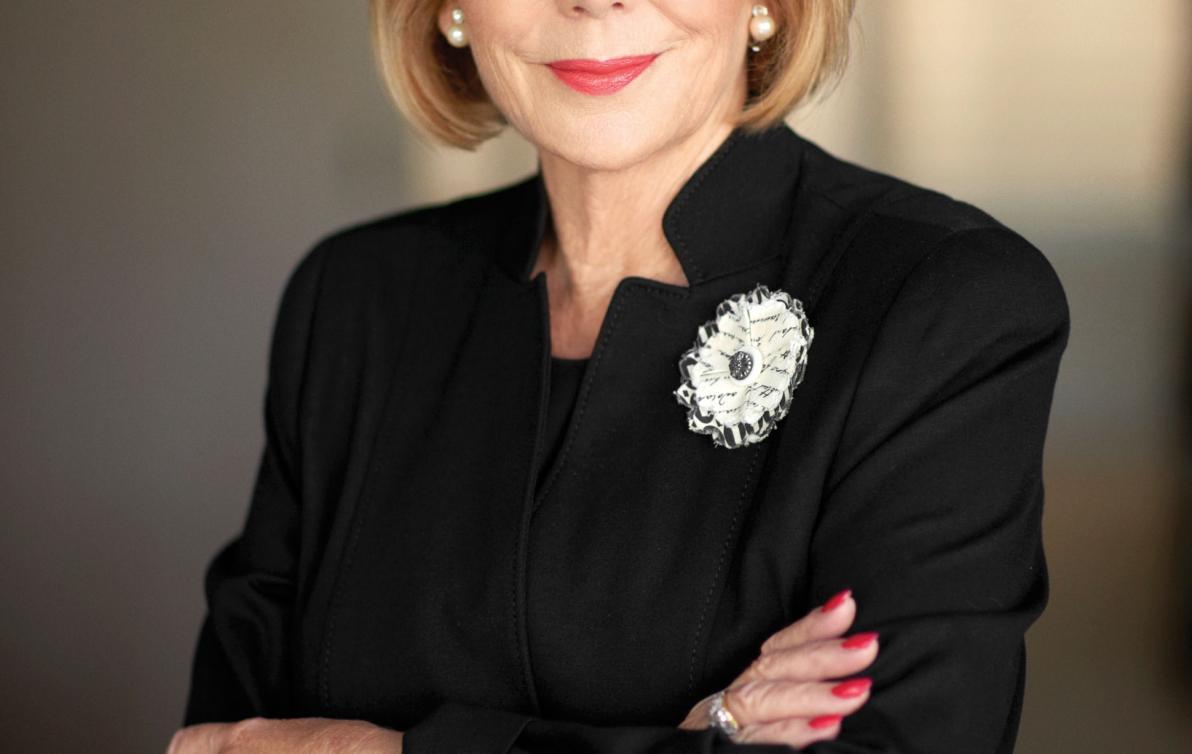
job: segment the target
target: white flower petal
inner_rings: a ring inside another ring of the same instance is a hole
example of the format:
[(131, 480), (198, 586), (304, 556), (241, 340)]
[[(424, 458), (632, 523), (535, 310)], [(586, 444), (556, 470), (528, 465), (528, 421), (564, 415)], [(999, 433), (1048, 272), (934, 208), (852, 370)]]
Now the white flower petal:
[(729, 371), (728, 359), (715, 349), (705, 348), (699, 351), (696, 364), (691, 367), (691, 382), (694, 387), (699, 387), (706, 384), (715, 384), (727, 378)]
[(726, 366), (729, 358), (741, 347), (741, 342), (734, 337), (722, 331), (714, 334), (709, 339), (705, 348), (716, 351), (723, 358)]
[(765, 353), (781, 347), (780, 336), (775, 337), (776, 332), (781, 332), (781, 326), (789, 322), (790, 313), (786, 306), (778, 301), (771, 300), (751, 307), (751, 319), (753, 326), (754, 345)]
[(721, 342), (729, 344), (723, 347), (735, 350), (750, 341), (748, 321), (741, 310), (735, 309), (730, 312), (718, 318), (716, 322), (720, 332)]

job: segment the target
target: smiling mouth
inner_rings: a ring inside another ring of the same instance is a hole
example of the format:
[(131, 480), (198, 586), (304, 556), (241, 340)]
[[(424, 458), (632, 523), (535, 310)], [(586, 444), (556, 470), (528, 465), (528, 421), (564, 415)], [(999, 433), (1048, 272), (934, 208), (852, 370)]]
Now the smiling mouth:
[(581, 93), (593, 95), (607, 95), (615, 93), (626, 86), (645, 70), (657, 58), (659, 53), (644, 55), (623, 57), (602, 61), (586, 59), (559, 60), (547, 64), (550, 69), (564, 84)]

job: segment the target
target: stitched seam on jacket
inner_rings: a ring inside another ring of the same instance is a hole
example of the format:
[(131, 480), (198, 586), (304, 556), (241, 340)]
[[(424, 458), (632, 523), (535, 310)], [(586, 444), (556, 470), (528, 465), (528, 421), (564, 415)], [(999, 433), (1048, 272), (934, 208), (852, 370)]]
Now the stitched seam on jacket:
[(607, 327), (600, 337), (594, 353), (594, 358), (583, 376), (582, 392), (575, 410), (575, 414), (568, 434), (556, 460), (551, 474), (545, 481), (544, 487), (536, 497), (531, 513), (531, 518), (539, 509), (554, 485), (556, 479), (564, 469), (572, 445), (582, 423), (593, 383), (614, 331), (628, 294), (638, 289), (627, 282), (622, 281), (624, 295), (616, 301), (616, 305), (608, 315)]
[[(808, 312), (813, 311), (820, 296), (834, 277), (835, 270), (840, 260), (851, 250), (856, 238), (869, 221), (878, 216), (880, 210), (900, 200), (914, 196), (916, 192), (906, 189), (896, 189), (868, 207), (856, 218), (840, 230), (833, 242), (833, 249), (821, 267), (813, 273), (813, 277), (809, 284), (807, 303)], [(826, 198), (827, 194), (818, 194)]]
[(529, 524), (535, 508), (536, 482), (549, 395), (550, 386), (549, 375), (550, 368), (548, 299), (544, 293), (546, 284), (545, 278), (536, 278), (533, 287), (528, 290), (538, 297), (540, 324), (536, 334), (538, 350), (541, 355), (539, 370), (539, 391), (536, 423), (530, 446), (530, 467), (527, 472), (527, 499), (523, 498), (512, 563), (511, 585), (511, 624), (514, 654), (521, 666), (522, 676), (517, 682), (524, 694), (529, 697), (534, 714), (540, 714), (541, 710), (533, 677), (533, 669), (528, 638), (528, 621), (524, 605), (527, 599), (526, 578), (528, 555)]
[(770, 445), (763, 443), (756, 448), (731, 519), (728, 532), (722, 544), (718, 561), (697, 625), (693, 641), (689, 670), (687, 693), (690, 694), (694, 688), (696, 681), (695, 671), (701, 648), (706, 652), (707, 640), (701, 640), (704, 624), (713, 602), (713, 596), (721, 585), (720, 575), (724, 568), (726, 559), (736, 538), (739, 520), (760, 459), (765, 455)]
[[(687, 188), (676, 199), (674, 209), (674, 215), (677, 219), (684, 211), (691, 197), (708, 177), (724, 160), (728, 154), (735, 150), (740, 143), (741, 134), (735, 134), (731, 143), (725, 148), (720, 150), (709, 160)], [(677, 251), (682, 251), (682, 260), (689, 264), (694, 273), (697, 280), (703, 282), (703, 272), (695, 263), (690, 253), (686, 237), (677, 229), (676, 236), (678, 243)], [(689, 283), (693, 285), (697, 282), (693, 280)]]

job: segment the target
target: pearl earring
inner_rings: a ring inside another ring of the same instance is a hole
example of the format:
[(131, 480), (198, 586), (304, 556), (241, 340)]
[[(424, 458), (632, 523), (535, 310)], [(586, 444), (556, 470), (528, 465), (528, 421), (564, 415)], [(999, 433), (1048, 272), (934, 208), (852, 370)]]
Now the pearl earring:
[(752, 7), (749, 29), (752, 40), (750, 50), (754, 52), (760, 51), (759, 43), (769, 39), (776, 33), (776, 26), (774, 21), (769, 15), (768, 6), (757, 4)]
[(457, 7), (451, 10), (451, 23), (448, 27), (445, 35), (448, 41), (453, 47), (460, 48), (466, 47), (468, 43), (467, 35), (463, 26), (464, 16), (463, 11)]

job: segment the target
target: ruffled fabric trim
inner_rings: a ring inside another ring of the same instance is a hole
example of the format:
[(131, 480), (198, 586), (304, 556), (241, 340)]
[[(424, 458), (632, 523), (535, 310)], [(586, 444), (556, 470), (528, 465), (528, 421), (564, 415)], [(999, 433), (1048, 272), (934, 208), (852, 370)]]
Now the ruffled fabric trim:
[(681, 383), (673, 393), (679, 403), (688, 409), (688, 426), (693, 432), (710, 435), (715, 446), (731, 448), (743, 447), (763, 440), (788, 413), (795, 390), (802, 381), (814, 332), (806, 316), (802, 302), (781, 289), (771, 290), (760, 282), (750, 291), (733, 295), (718, 304), (715, 317), (698, 328), (694, 345), (683, 353), (678, 362)]

